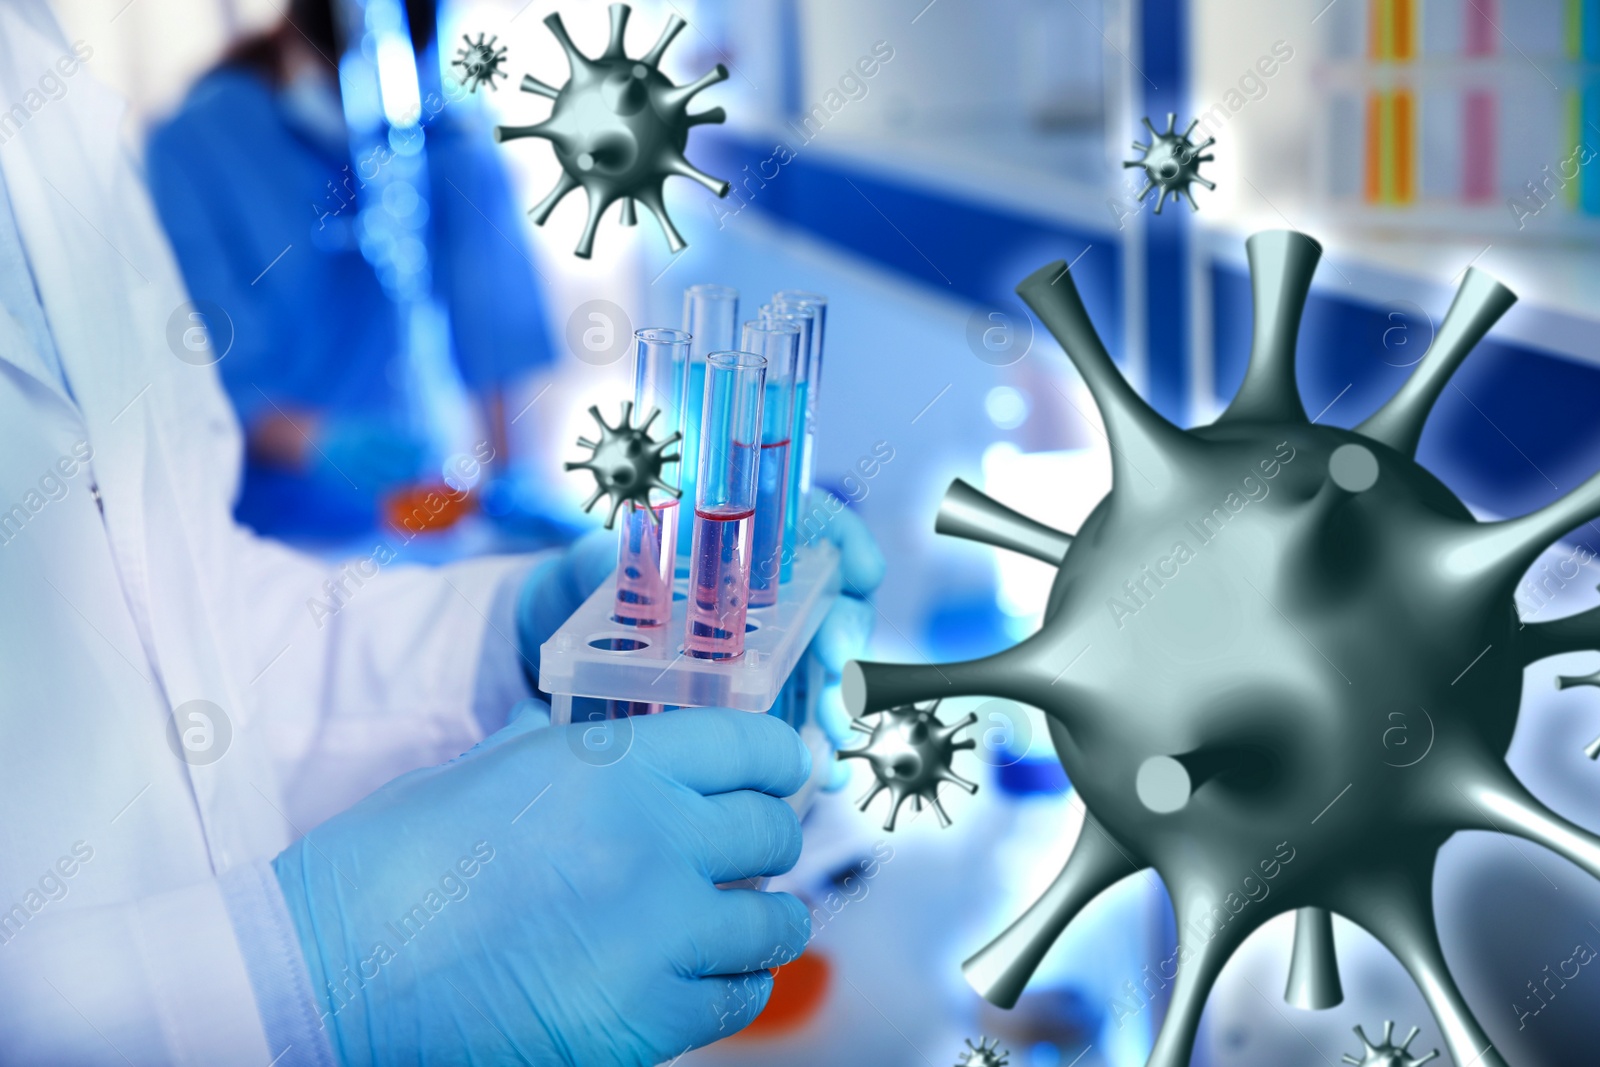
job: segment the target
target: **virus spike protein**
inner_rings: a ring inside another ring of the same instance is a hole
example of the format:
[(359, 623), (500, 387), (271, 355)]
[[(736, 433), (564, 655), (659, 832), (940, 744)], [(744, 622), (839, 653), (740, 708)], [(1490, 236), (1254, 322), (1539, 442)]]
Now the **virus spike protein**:
[(1296, 386), (1295, 357), (1298, 331), (1312, 278), (1322, 253), (1321, 245), (1302, 234), (1283, 230), (1254, 234), (1246, 242), (1254, 300), (1254, 325), (1252, 345), (1244, 381), (1219, 422), (1239, 420), (1270, 421), (1305, 421), (1305, 412)]
[(1343, 1000), (1331, 915), (1323, 908), (1304, 907), (1297, 911), (1290, 968), (1284, 996), (1287, 1003), (1302, 1010), (1323, 1010), (1338, 1006)]
[(626, 4), (613, 4), (607, 49), (593, 60), (576, 47), (557, 12), (544, 19), (569, 60), (569, 81), (558, 91), (528, 74), (522, 81), (523, 90), (554, 100), (549, 120), (530, 126), (496, 126), (495, 141), (532, 137), (549, 140), (564, 171), (553, 191), (529, 212), (533, 223), (542, 226), (562, 197), (582, 185), (589, 199), (585, 225), (574, 255), (589, 259), (601, 217), (612, 203), (622, 200), (622, 225), (632, 225), (636, 217), (635, 203), (642, 203), (657, 217), (671, 252), (681, 251), (686, 244), (670, 220), (662, 196), (662, 184), (668, 176), (688, 176), (722, 198), (730, 191), (728, 183), (696, 169), (683, 155), (692, 126), (725, 121), (725, 112), (719, 107), (690, 116), (687, 109), (695, 95), (728, 77), (728, 70), (720, 64), (698, 80), (678, 87), (657, 69), (661, 56), (685, 24), (674, 14), (653, 49), (640, 59), (629, 59), (623, 46), (630, 9)]
[[(1507, 1063), (1486, 1036), (1456, 987), (1437, 939), (1430, 890), (1416, 884), (1408, 876), (1371, 881), (1349, 896), (1349, 915), (1372, 933), (1398, 960), (1419, 987), (1436, 1020), (1455, 1063), (1486, 1067), (1508, 1067)], [(1425, 863), (1416, 864), (1407, 875), (1423, 873), (1431, 876), (1434, 856), (1428, 856)]]
[[(949, 665), (847, 663), (842, 692), (853, 715), (957, 695), (1006, 697), (1041, 709), (1066, 772), (1094, 821), (1126, 866), (1151, 866), (1174, 899), (1183, 956), (1151, 1067), (1183, 1067), (1206, 995), (1234, 947), (1267, 919), (1292, 910), (1302, 917), (1296, 998), (1327, 999), (1337, 983), (1327, 916), (1336, 912), (1366, 928), (1394, 953), (1423, 989), (1457, 1062), (1502, 1065), (1454, 985), (1437, 942), (1429, 894), (1437, 850), (1458, 830), (1514, 833), (1563, 855), (1600, 878), (1600, 840), (1533, 800), (1506, 765), (1527, 663), (1558, 652), (1600, 648), (1600, 607), (1566, 619), (1520, 627), (1512, 597), (1523, 567), (1565, 532), (1600, 514), (1600, 477), (1528, 517), (1484, 524), (1405, 450), (1437, 395), (1442, 371), (1425, 367), (1397, 416), (1356, 431), (1310, 423), (1288, 396), (1290, 355), (1313, 244), (1299, 235), (1266, 235), (1253, 262), (1257, 295), (1273, 305), (1258, 316), (1257, 358), (1277, 365), (1250, 374), (1249, 400), (1216, 424), (1182, 432), (1155, 414), (1122, 380), (1084, 314), (1070, 276), (1058, 262), (1030, 276), (1018, 290), (1074, 360), (1103, 412), (1113, 453), (1114, 485), (1062, 552), (1040, 632), (992, 657)], [(1110, 874), (1075, 855), (1054, 888), (965, 968), (978, 991), (1001, 1004), (1013, 999), (1038, 959)], [(1452, 368), (1510, 298), (1492, 279), (1468, 277), (1431, 358)], [(1280, 872), (1270, 904), (1211, 932), (1204, 921), (1245, 871), (1264, 870), (1271, 860)], [(1391, 711), (1427, 709), (1437, 741), (1419, 762), (1400, 768), (1384, 758)], [(1148, 765), (1185, 779), (1181, 804), (1138, 787)], [(996, 511), (986, 541), (1028, 550), (1011, 519)], [(955, 516), (982, 523), (983, 509), (958, 496)], [(1426, 635), (1404, 620), (1428, 617)], [(1471, 686), (1453, 683), (1470, 668)]]
[(625, 56), (625, 36), (631, 10), (626, 4), (614, 3), (609, 6), (610, 30), (607, 48), (604, 54), (604, 59), (614, 59)]
[[(1187, 961), (1178, 965), (1170, 1001), (1153, 1049), (1146, 1067), (1187, 1067), (1190, 1063), (1194, 1044), (1206, 1000), (1222, 969), (1237, 947), (1262, 924), (1261, 916), (1241, 915), (1238, 922), (1231, 922), (1216, 932), (1215, 936), (1196, 947)], [(1181, 909), (1188, 912), (1202, 906), (1202, 897), (1189, 902), (1194, 907)]]
[(958, 477), (952, 481), (940, 506), (935, 525), (936, 533), (972, 540), (1015, 551), (1058, 567), (1071, 544), (1070, 536), (1020, 514), (982, 493)]
[(1142, 487), (1165, 488), (1171, 481), (1173, 460), (1185, 443), (1181, 432), (1146, 403), (1124, 379), (1104, 347), (1086, 311), (1066, 263), (1058, 260), (1032, 273), (1015, 290), (1061, 344), (1091, 392), (1103, 416), (1112, 447), (1114, 479), (1131, 493), (1141, 493)]
[(1063, 869), (1043, 895), (994, 940), (965, 961), (961, 967), (970, 985), (986, 999), (1001, 1008), (1013, 1008), (1045, 955), (1073, 919), (1101, 893), (1138, 869), (1091, 817), (1086, 818), (1081, 833)]
[(1497, 280), (1470, 266), (1450, 308), (1417, 369), (1386, 404), (1358, 427), (1359, 432), (1412, 457), (1415, 453), (1426, 417), (1457, 367), (1506, 311), (1516, 302), (1517, 297)]
[(657, 42), (645, 56), (641, 57), (640, 62), (649, 68), (656, 68), (665, 52), (687, 23), (682, 17), (675, 13), (668, 20)]

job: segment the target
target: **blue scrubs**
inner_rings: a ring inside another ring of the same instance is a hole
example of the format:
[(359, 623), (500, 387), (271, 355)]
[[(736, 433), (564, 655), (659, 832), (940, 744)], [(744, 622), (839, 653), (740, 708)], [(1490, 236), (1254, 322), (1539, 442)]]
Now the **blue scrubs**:
[[(203, 77), (174, 116), (153, 132), (146, 156), (150, 186), (193, 299), (215, 301), (233, 321), (233, 345), (218, 366), (225, 386), (245, 424), (276, 405), (373, 418), (399, 418), (403, 409), (394, 362), (401, 351), (393, 307), (357, 244), (356, 198), (364, 194), (341, 132), (307, 120), (288, 90), (277, 90), (253, 70), (225, 68)], [(467, 103), (453, 103), (426, 122), (436, 293), (450, 311), (456, 363), (468, 388), (484, 393), (552, 360), (543, 304), (510, 189), (481, 115)], [(265, 534), (344, 536), (372, 528), (377, 515), (373, 492), (354, 489), (342, 479), (292, 473), (248, 464), (237, 515)]]

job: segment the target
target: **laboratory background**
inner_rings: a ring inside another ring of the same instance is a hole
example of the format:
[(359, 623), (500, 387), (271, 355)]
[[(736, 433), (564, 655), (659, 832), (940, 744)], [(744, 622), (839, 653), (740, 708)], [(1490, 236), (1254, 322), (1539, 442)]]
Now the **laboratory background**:
[[(629, 55), (644, 53), (671, 18), (686, 22), (660, 67), (679, 86), (722, 64), (729, 75), (694, 99), (727, 119), (690, 128), (684, 157), (728, 194), (673, 176), (664, 203), (682, 240), (670, 242), (644, 202), (631, 228), (611, 208), (590, 232), (580, 190), (534, 225), (528, 213), (566, 178), (548, 140), (494, 134), (544, 121), (551, 102), (522, 78), (562, 86), (568, 59), (543, 20), (554, 10), (588, 56), (607, 47), (608, 6), (596, 0), (443, 1), (404, 27), (426, 152), (353, 146), (339, 111), (295, 76), (315, 33), (285, 34), (280, 0), (59, 0), (66, 35), (93, 48), (87, 66), (129, 99), (123, 134), (147, 176), (206, 333), (194, 358), (217, 364), (250, 442), (240, 520), (330, 558), (371, 555), (376, 533), (404, 528), (403, 558), (426, 563), (564, 543), (605, 522), (580, 445), (634, 393), (634, 331), (683, 329), (692, 286), (737, 289), (742, 322), (782, 290), (826, 297), (826, 356), (813, 390), (811, 481), (862, 517), (888, 559), (867, 660), (939, 664), (997, 653), (1039, 630), (1055, 569), (1047, 562), (934, 533), (935, 516), (953, 478), (1054, 529), (1075, 532), (1112, 485), (1104, 416), (1072, 362), (1012, 290), (1040, 265), (1063, 259), (1112, 358), (1152, 408), (1182, 428), (1213, 421), (1240, 388), (1252, 345), (1252, 295), (1245, 240), (1259, 230), (1302, 230), (1323, 245), (1299, 334), (1298, 388), (1313, 422), (1353, 428), (1382, 407), (1428, 351), (1469, 266), (1491, 274), (1520, 297), (1441, 392), (1416, 456), (1482, 520), (1526, 514), (1566, 494), (1600, 467), (1600, 2), (1557, 0), (636, 0), (626, 35)], [(804, 957), (780, 969), (769, 1008), (748, 1030), (680, 1058), (681, 1065), (933, 1065), (1003, 1062), (1015, 1067), (1138, 1067), (1146, 1062), (1173, 994), (1158, 967), (1181, 938), (1165, 889), (1152, 870), (1117, 883), (1056, 942), (1012, 1010), (987, 1003), (960, 966), (1051, 885), (1086, 818), (1037, 709), (976, 696), (944, 701), (941, 719), (979, 716), (952, 768), (979, 789), (938, 791), (951, 824), (910, 803), (887, 832), (883, 798), (857, 811), (874, 778), (866, 760), (846, 760), (844, 789), (809, 797), (801, 863), (775, 882), (811, 907), (814, 934)], [(1459, 833), (1442, 850), (1432, 893), (1445, 956), (1466, 1000), (1508, 1063), (1593, 1064), (1600, 1016), (1600, 884), (1555, 853), (1498, 833)], [(1284, 913), (1250, 936), (1219, 977), (1202, 1021), (1194, 1064), (1305, 1067), (1346, 1062), (1391, 1021), (1418, 1058), (1446, 1041), (1413, 978), (1369, 933), (1335, 915), (1342, 1001), (1315, 1011), (1285, 1001), (1296, 917)], [(1600, 691), (1555, 681), (1600, 667), (1592, 652), (1532, 664), (1508, 763), (1538, 797), (1582, 827), (1600, 827)], [(1136, 145), (1192, 126), (1193, 142), (1211, 139), (1187, 197), (1151, 189)], [(1593, 549), (1524, 604), (1554, 616), (1594, 605)], [(251, 125), (250, 71), (267, 72), (298, 139)], [(383, 267), (362, 267), (362, 211), (375, 200), (387, 208)], [(460, 58), (489, 38), (502, 75), (462, 92)], [(1551, 549), (1548, 560), (1571, 560), (1593, 526)], [(1420, 635), (1446, 621), (1420, 616), (1400, 621)]]

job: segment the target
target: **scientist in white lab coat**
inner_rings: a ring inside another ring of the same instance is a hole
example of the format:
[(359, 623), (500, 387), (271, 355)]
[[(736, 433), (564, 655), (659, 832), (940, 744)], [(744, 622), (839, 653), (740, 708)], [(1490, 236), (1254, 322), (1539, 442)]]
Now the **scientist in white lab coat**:
[[(739, 1029), (765, 1005), (771, 967), (797, 956), (810, 931), (806, 909), (788, 894), (717, 890), (714, 884), (787, 869), (799, 853), (799, 825), (780, 798), (806, 779), (811, 757), (777, 718), (702, 708), (636, 720), (626, 752), (592, 753), (572, 729), (549, 728), (521, 667), (607, 568), (595, 552), (475, 561), (436, 569), (380, 566), (326, 619), (308, 613), (331, 569), (234, 525), (229, 512), (240, 466), (240, 434), (214, 373), (175, 357), (168, 325), (187, 299), (141, 184), (119, 147), (120, 102), (83, 68), (93, 43), (66, 41), (42, 0), (0, 0), (0, 750), (0, 1062), (35, 1064), (657, 1063)], [(839, 522), (850, 581), (869, 588), (881, 573), (881, 557), (849, 518)]]

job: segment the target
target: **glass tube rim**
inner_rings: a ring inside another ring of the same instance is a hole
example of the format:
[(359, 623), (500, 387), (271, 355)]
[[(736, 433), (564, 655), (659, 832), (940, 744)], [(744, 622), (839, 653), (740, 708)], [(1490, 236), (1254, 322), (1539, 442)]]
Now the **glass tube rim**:
[(693, 339), (692, 335), (687, 331), (681, 329), (668, 327), (642, 327), (634, 331), (634, 337), (636, 341), (643, 343), (676, 346), (689, 346)]
[(770, 302), (775, 304), (779, 303), (815, 306), (819, 305), (826, 306), (829, 299), (823, 294), (812, 291), (796, 289), (777, 290), (773, 295)]
[(708, 297), (724, 299), (732, 298), (736, 299), (740, 296), (738, 288), (717, 283), (699, 283), (686, 287), (685, 294), (691, 294)]
[(706, 354), (706, 365), (735, 370), (750, 370), (767, 367), (769, 363), (767, 357), (754, 353), (736, 350), (725, 350)]
[(759, 318), (741, 323), (741, 338), (743, 330), (748, 329), (758, 333), (786, 334), (788, 333), (799, 334), (803, 332), (800, 326), (782, 322), (776, 322), (772, 324), (763, 323)]
[(775, 299), (758, 307), (758, 316), (779, 317), (795, 317), (816, 319), (819, 304), (783, 301)]

